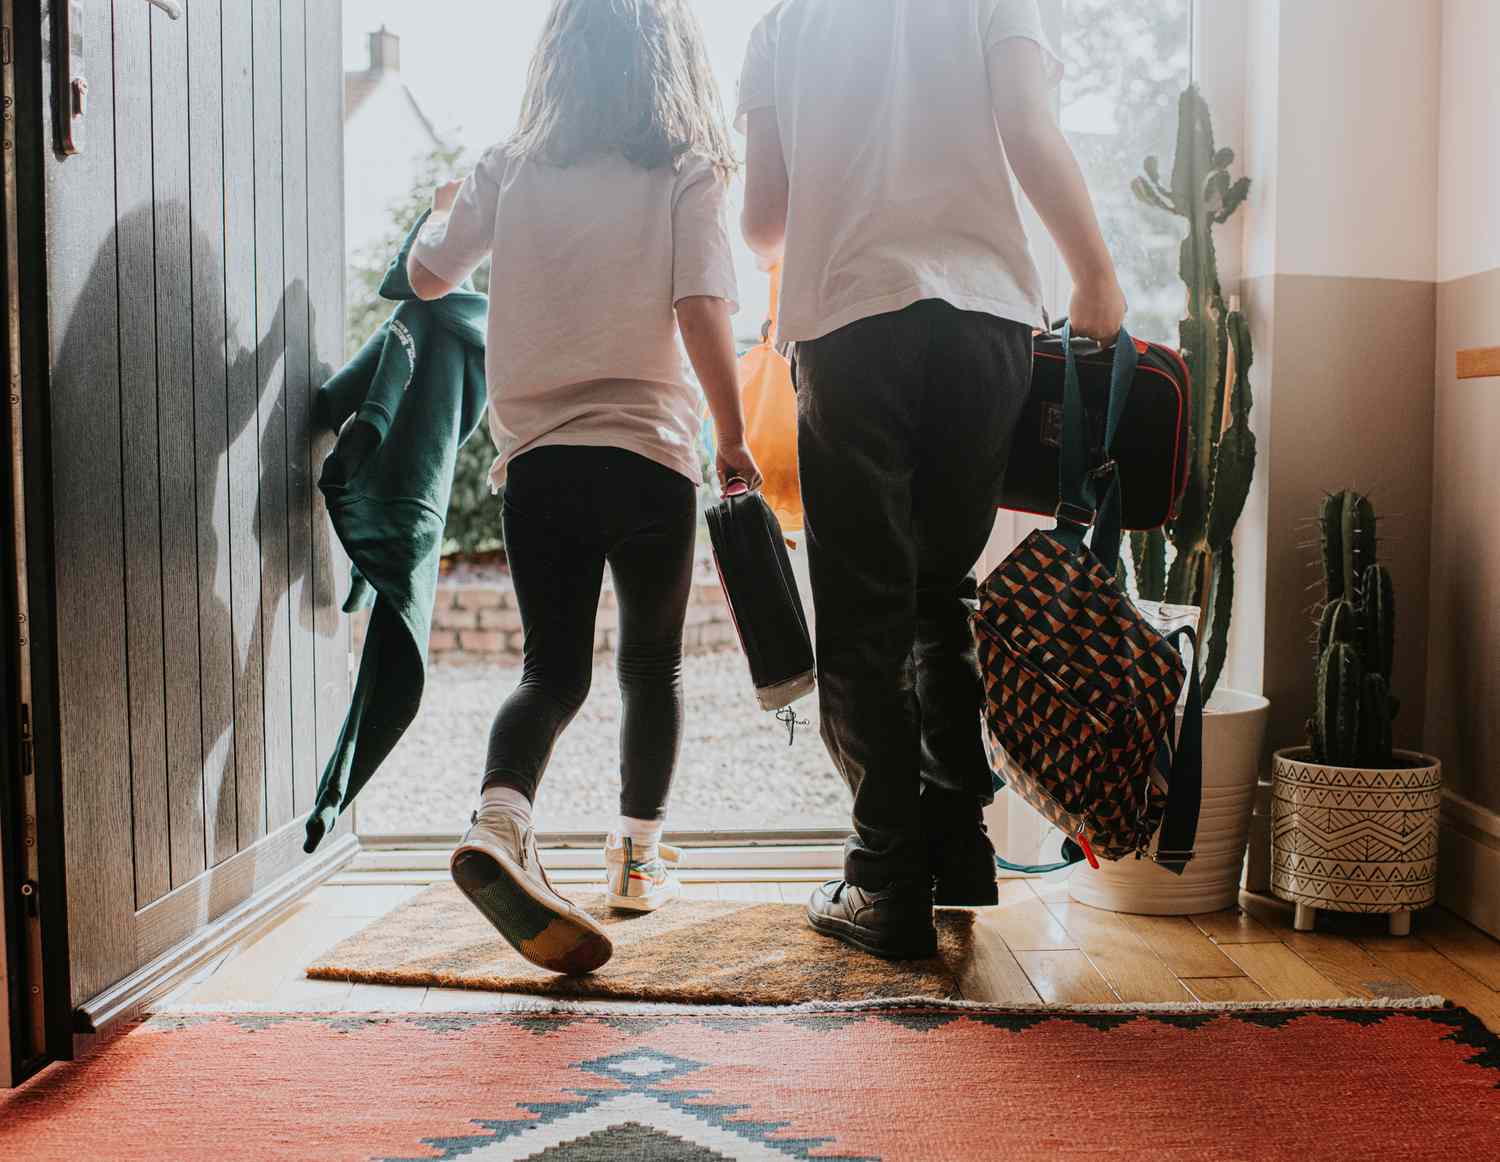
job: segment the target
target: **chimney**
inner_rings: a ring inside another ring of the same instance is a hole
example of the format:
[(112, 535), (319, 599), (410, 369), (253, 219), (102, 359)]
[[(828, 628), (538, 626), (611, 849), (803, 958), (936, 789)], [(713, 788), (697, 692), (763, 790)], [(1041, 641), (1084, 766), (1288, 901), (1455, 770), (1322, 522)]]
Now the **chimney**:
[(400, 38), (382, 25), (380, 29), (368, 35), (369, 53), (369, 72), (373, 74), (390, 73), (394, 74), (400, 72)]

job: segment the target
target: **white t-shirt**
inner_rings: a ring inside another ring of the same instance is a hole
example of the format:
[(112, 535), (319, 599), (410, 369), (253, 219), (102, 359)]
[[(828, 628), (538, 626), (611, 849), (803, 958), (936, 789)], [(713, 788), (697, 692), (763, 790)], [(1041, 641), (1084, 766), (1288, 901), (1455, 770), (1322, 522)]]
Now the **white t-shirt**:
[(605, 156), (566, 168), (510, 158), (500, 146), (488, 150), (463, 186), (447, 220), (434, 218), (412, 250), (431, 272), (455, 284), (468, 277), (486, 254), (493, 255), (486, 355), (490, 429), (500, 453), (490, 474), (493, 485), (503, 484), (507, 462), (527, 450), (553, 444), (619, 447), (633, 451), (701, 482), (699, 443), (704, 401), (689, 377), (678, 341), (675, 304), (686, 297), (705, 296), (736, 302), (738, 293), (725, 217), (727, 190), (708, 161), (693, 156), (674, 168), (644, 169), (619, 156)]
[(780, 338), (809, 341), (871, 315), (897, 311), (927, 298), (1037, 326), (1043, 319), (1041, 282), (1021, 221), (996, 120), (989, 71), (990, 52), (1004, 40), (1023, 37), (1040, 44), (1055, 74), (1058, 61), (1045, 38), (1036, 0), (785, 0), (763, 19), (752, 34), (740, 86), (736, 123), (743, 133), (749, 111), (775, 108), (790, 181)]

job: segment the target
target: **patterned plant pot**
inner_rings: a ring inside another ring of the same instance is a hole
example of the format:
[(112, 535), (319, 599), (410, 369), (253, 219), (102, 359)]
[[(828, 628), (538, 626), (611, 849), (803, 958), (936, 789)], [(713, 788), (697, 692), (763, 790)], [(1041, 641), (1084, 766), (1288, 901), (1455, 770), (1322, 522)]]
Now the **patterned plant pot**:
[(1318, 910), (1389, 914), (1392, 935), (1408, 934), (1411, 912), (1431, 905), (1435, 901), (1438, 854), (1438, 825), (1442, 791), (1441, 763), (1427, 755), (1396, 751), (1397, 767), (1390, 769), (1349, 768), (1316, 763), (1307, 747), (1280, 751), (1274, 758), (1272, 866), (1272, 891), (1297, 906), (1296, 928), (1310, 931)]

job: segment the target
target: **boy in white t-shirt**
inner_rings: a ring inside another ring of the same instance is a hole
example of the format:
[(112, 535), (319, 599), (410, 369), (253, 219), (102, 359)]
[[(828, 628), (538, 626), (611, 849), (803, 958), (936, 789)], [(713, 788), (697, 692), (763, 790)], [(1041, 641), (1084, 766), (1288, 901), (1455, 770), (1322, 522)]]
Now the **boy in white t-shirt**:
[(1071, 323), (1083, 335), (1112, 340), (1123, 322), (1124, 300), (1079, 168), (1051, 113), (1050, 89), (1058, 64), (1043, 32), (1036, 0), (784, 0), (753, 32), (741, 83), (737, 124), (747, 137), (745, 238), (764, 259), (785, 258), (780, 338), (796, 343), (800, 461), (815, 603), (823, 738), (855, 797), (843, 878), (815, 891), (808, 910), (813, 928), (883, 956), (920, 958), (936, 951), (932, 906), (995, 903), (995, 864), (981, 816), (994, 791), (980, 732), (981, 689), (965, 601), (974, 595), (973, 569), (993, 526), (994, 503), (1029, 382), (1032, 329), (1043, 322), (1041, 287), (1011, 187), (1012, 171), (1039, 212), (1075, 278)]

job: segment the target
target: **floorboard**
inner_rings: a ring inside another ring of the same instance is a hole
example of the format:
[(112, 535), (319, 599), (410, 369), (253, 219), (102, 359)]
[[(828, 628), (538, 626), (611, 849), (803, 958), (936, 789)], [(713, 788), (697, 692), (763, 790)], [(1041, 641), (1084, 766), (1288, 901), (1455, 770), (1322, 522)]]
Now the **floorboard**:
[(1257, 984), (1274, 1000), (1332, 1000), (1348, 997), (1349, 993), (1335, 984), (1282, 943), (1259, 942), (1224, 946), (1226, 954)]
[(1424, 995), (1426, 991), (1376, 960), (1371, 954), (1347, 937), (1316, 932), (1304, 933), (1290, 931), (1282, 934), (1286, 945), (1310, 966), (1342, 990), (1344, 995), (1362, 998), (1384, 997), (1397, 998), (1410, 998)]
[(1241, 1002), (1262, 1002), (1270, 1000), (1269, 995), (1258, 984), (1244, 976), (1232, 977), (1186, 978), (1183, 983), (1198, 1001), (1208, 1003)]
[(1043, 1000), (1054, 1003), (1114, 1003), (1119, 999), (1087, 955), (1078, 949), (1062, 949), (1050, 951), (1016, 951), (1015, 955), (1026, 975)]
[(1279, 942), (1279, 937), (1274, 931), (1240, 909), (1231, 909), (1222, 912), (1190, 916), (1193, 923), (1216, 944), (1223, 945)]
[(1070, 900), (1048, 904), (1049, 910), (1071, 936), (1122, 1002), (1152, 1002), (1191, 1001), (1192, 996), (1178, 978), (1130, 927), (1121, 915), (1095, 909)]
[(1186, 916), (1125, 916), (1124, 921), (1157, 955), (1178, 978), (1190, 979), (1243, 977), (1243, 973), (1199, 926)]
[(1077, 941), (1057, 921), (1043, 901), (1037, 897), (1023, 881), (1012, 880), (1000, 883), (1000, 904), (987, 912), (991, 924), (1013, 951), (1056, 951), (1078, 948)]
[(1003, 1004), (1040, 1002), (1042, 998), (992, 920), (989, 909), (977, 913), (974, 930), (973, 960), (960, 972), (959, 983), (961, 996), (968, 1001)]
[(1362, 944), (1378, 961), (1400, 976), (1418, 982), (1424, 992), (1441, 996), (1474, 1012), (1492, 1031), (1500, 1032), (1500, 994), (1424, 941), (1410, 937), (1395, 938), (1387, 937), (1367, 938)]
[(1422, 940), (1493, 990), (1500, 990), (1500, 943), (1452, 913), (1438, 908), (1420, 917), (1418, 930)]
[(354, 985), (344, 999), (343, 1010), (353, 1012), (411, 1012), (421, 1010), (428, 989), (424, 987), (407, 987), (365, 984), (360, 983)]

